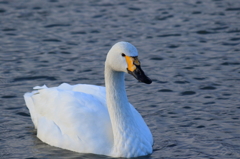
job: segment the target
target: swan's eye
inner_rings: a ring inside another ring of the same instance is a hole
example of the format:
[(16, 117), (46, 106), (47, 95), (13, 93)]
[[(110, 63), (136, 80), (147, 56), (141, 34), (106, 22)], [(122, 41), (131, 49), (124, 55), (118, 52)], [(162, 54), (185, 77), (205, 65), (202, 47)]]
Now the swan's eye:
[(121, 54), (123, 58), (124, 57), (127, 56), (123, 53)]

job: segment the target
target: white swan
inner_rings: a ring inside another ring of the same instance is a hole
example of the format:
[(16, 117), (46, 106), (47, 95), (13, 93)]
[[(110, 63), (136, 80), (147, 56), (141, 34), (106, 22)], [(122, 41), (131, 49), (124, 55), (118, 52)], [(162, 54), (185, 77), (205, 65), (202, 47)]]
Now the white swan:
[(49, 88), (45, 86), (40, 87), (38, 86), (33, 88), (38, 90), (24, 94), (26, 104), (30, 112), (32, 120), (37, 130), (37, 137), (44, 142), (50, 145), (78, 152), (83, 153), (87, 153), (100, 154), (115, 157), (134, 157), (147, 155), (152, 153), (153, 138), (151, 133), (140, 114), (137, 111), (128, 101), (125, 89), (124, 77), (126, 72), (131, 74), (140, 81), (150, 85), (151, 81), (140, 68), (140, 63), (137, 58), (138, 54), (137, 49), (131, 44), (127, 42), (119, 42), (112, 47), (108, 53), (105, 64), (105, 82), (106, 88), (99, 86), (79, 84), (74, 86), (64, 83), (57, 87)]

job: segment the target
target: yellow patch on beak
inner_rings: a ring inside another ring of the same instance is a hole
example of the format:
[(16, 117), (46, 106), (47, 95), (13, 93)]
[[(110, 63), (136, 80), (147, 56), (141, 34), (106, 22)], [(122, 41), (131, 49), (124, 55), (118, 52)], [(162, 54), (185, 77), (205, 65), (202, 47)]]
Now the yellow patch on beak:
[(132, 72), (136, 69), (136, 65), (139, 66), (140, 64), (140, 62), (137, 57), (135, 57), (125, 56), (125, 57), (128, 67), (127, 69)]

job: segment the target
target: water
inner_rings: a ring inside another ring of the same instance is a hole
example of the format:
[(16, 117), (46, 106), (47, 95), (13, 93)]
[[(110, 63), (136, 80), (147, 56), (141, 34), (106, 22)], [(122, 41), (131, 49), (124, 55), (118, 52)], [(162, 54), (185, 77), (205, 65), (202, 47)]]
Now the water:
[(104, 85), (104, 78), (103, 74), (105, 57), (107, 52), (114, 43), (122, 40), (130, 42), (138, 48), (143, 69), (153, 80), (152, 85), (139, 84), (131, 75), (126, 75), (126, 87), (128, 95), (130, 101), (142, 115), (152, 131), (155, 141), (153, 154), (145, 158), (215, 158), (219, 159), (234, 158), (240, 158), (240, 23), (240, 0), (192, 0), (186, 1), (182, 0), (142, 1), (117, 1), (99, 0), (83, 1), (49, 0), (42, 1), (32, 0), (18, 0), (4, 1), (0, 0), (0, 7), (0, 135), (0, 158), (108, 158), (104, 156), (81, 154), (49, 146), (38, 139), (23, 99), (23, 94), (32, 90), (33, 86), (46, 84), (50, 87), (66, 82), (71, 84), (84, 83), (100, 85)]

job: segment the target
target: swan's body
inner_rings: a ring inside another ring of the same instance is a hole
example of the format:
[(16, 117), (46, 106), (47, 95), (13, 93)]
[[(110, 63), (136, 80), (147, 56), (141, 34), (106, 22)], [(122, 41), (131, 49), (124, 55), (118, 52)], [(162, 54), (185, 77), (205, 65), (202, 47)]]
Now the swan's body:
[[(146, 83), (150, 83), (143, 72), (135, 72), (140, 67), (140, 63), (132, 58), (138, 55), (136, 48), (129, 43), (121, 42), (114, 45), (108, 54), (105, 65), (105, 79), (106, 87), (80, 84), (72, 86), (68, 84), (63, 84), (58, 87), (48, 88), (46, 86), (40, 87), (36, 87), (38, 90), (31, 93), (26, 93), (24, 97), (32, 119), (36, 129), (38, 138), (50, 145), (66, 149), (82, 153), (88, 153), (101, 154), (116, 157), (134, 157), (147, 155), (152, 153), (153, 138), (151, 133), (141, 116), (136, 110), (128, 101), (125, 89), (124, 78), (125, 72), (132, 72), (133, 75)], [(123, 57), (120, 55), (124, 53)]]

